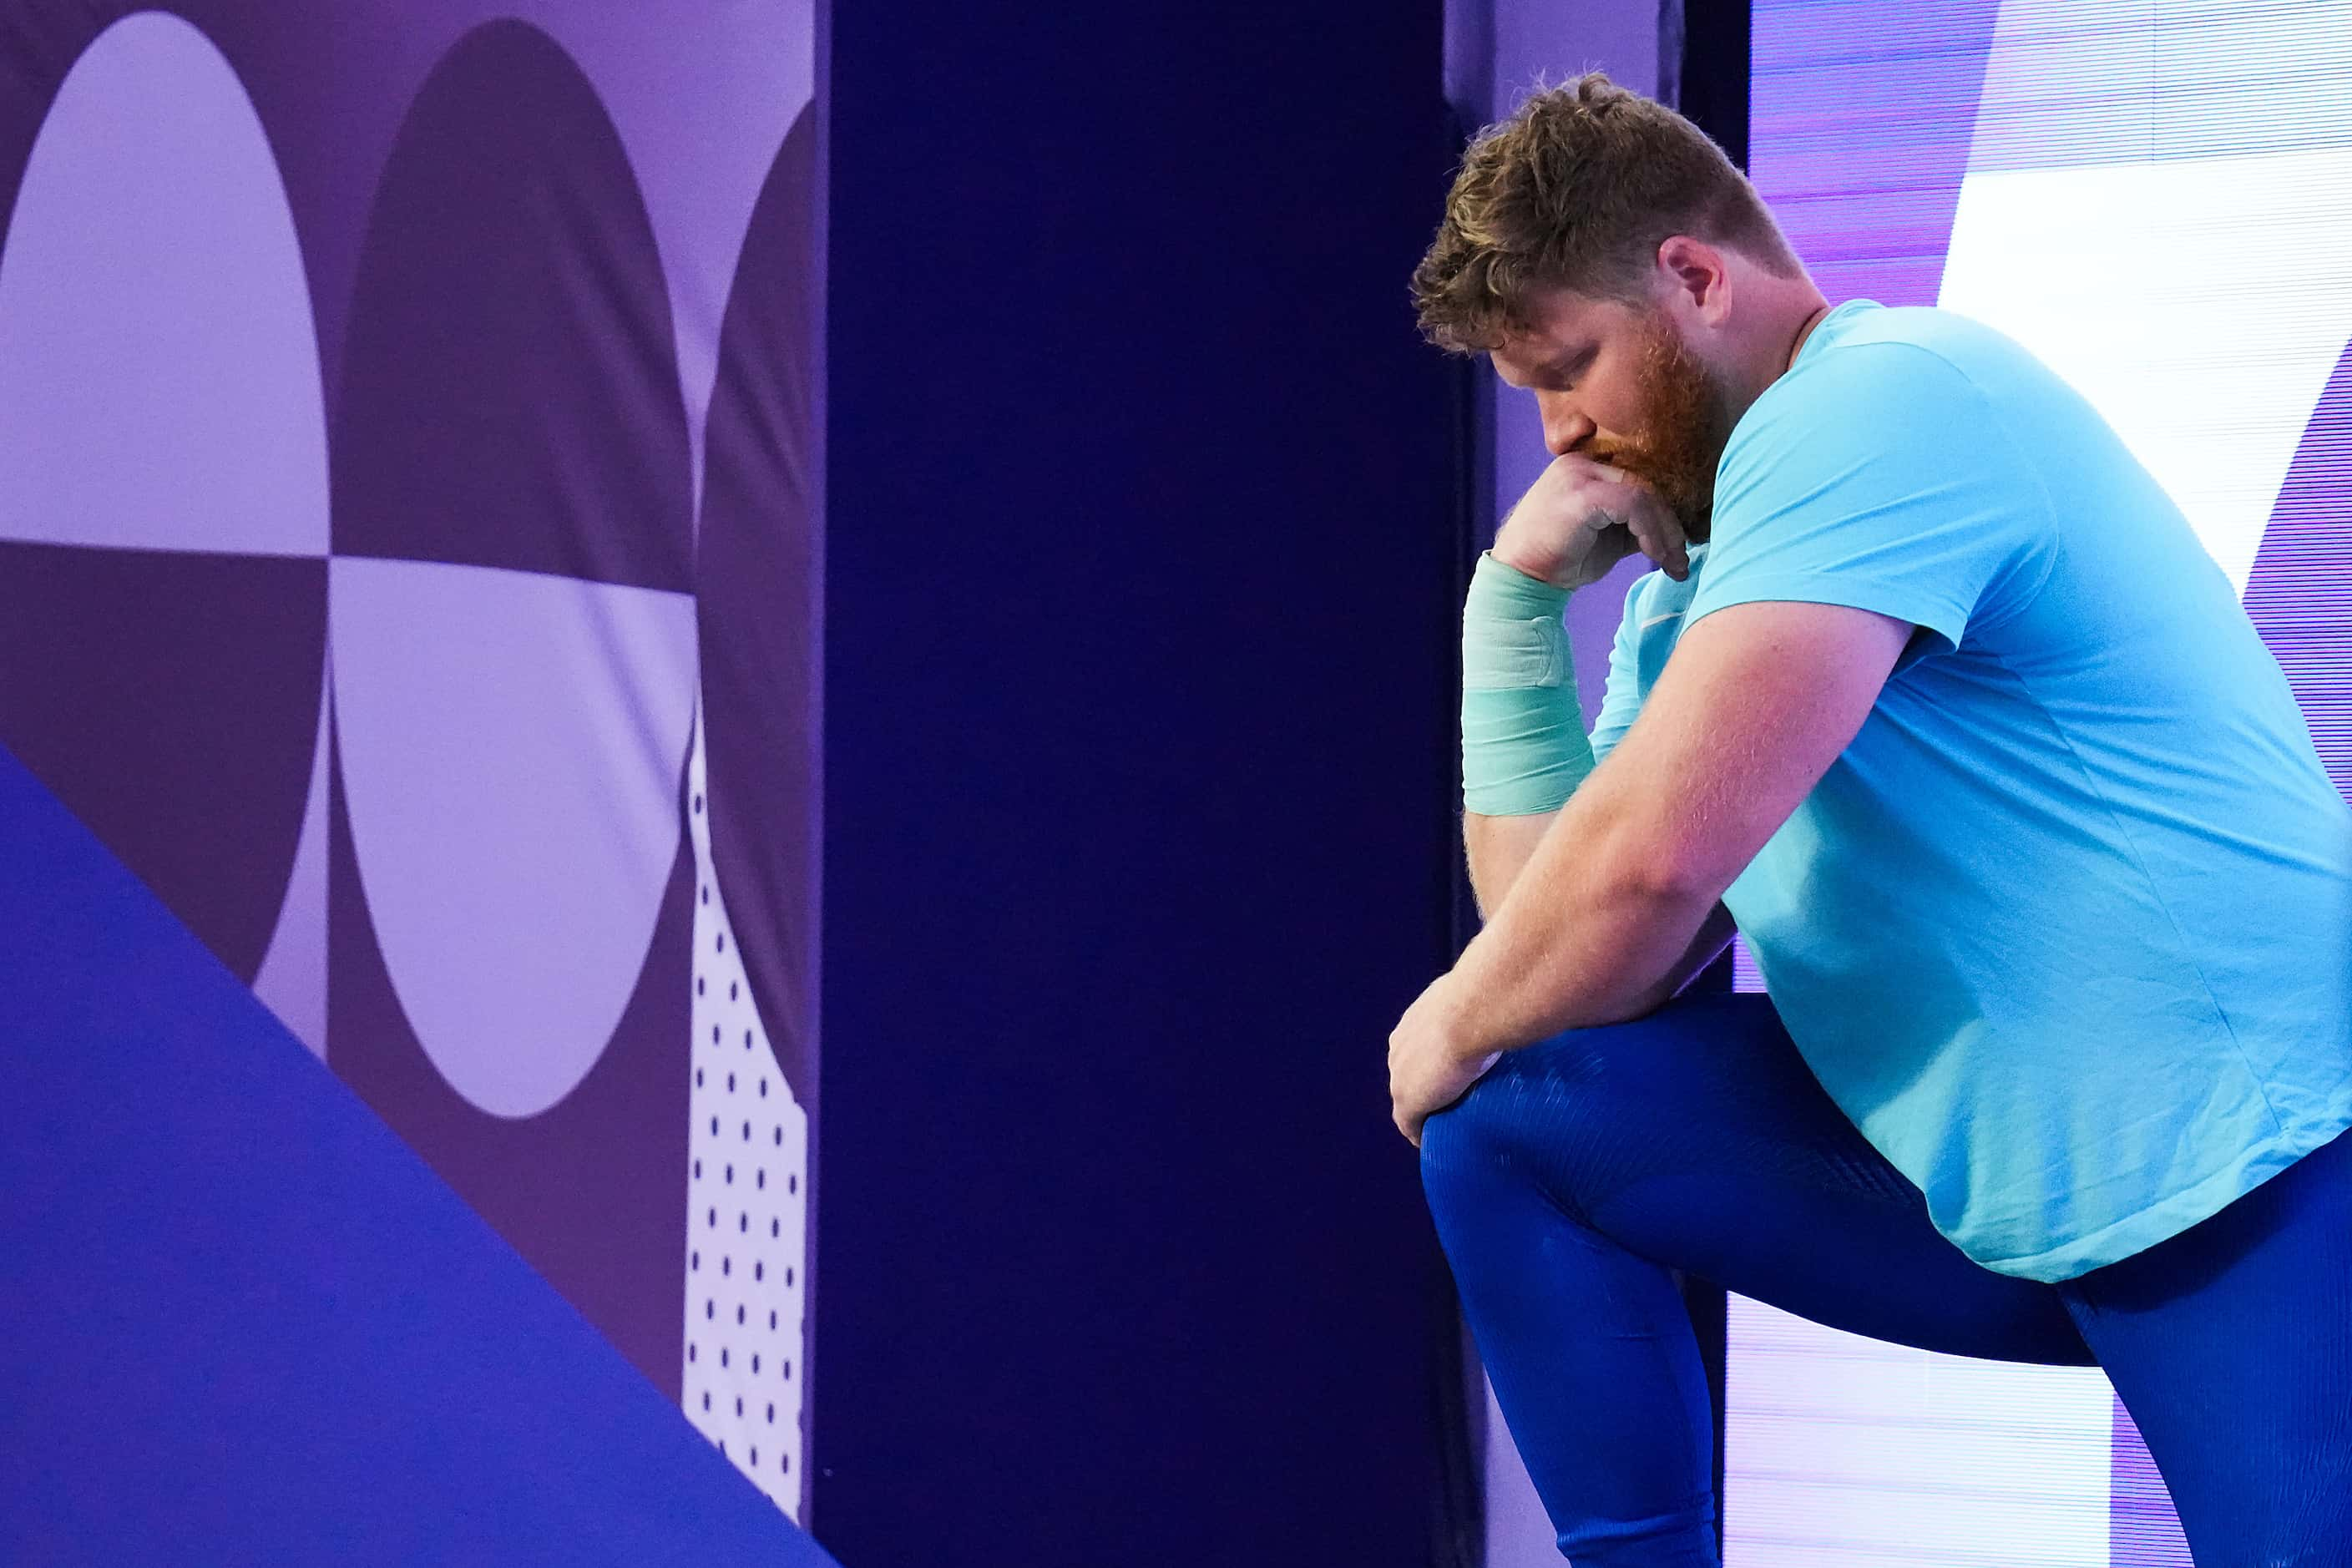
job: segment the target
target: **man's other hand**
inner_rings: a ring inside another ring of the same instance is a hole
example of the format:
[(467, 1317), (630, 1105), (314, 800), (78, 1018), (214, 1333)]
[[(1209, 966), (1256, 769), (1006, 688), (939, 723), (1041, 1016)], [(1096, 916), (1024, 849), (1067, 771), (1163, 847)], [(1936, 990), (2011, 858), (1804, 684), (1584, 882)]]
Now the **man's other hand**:
[(1458, 1100), (1498, 1058), (1501, 1052), (1475, 1052), (1475, 1044), (1463, 1042), (1448, 974), (1433, 983), (1407, 1010), (1390, 1037), (1389, 1065), (1393, 1121), (1405, 1137), (1418, 1149), (1425, 1119)]

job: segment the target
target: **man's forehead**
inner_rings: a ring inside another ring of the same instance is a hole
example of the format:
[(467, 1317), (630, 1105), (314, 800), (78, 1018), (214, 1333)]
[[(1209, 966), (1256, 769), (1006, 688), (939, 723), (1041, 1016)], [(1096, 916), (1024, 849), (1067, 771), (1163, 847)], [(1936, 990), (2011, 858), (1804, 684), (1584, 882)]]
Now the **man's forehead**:
[(1562, 289), (1549, 289), (1538, 291), (1529, 297), (1527, 313), (1538, 331), (1547, 334), (1595, 330), (1607, 320), (1624, 313), (1624, 306), (1615, 300), (1585, 295)]

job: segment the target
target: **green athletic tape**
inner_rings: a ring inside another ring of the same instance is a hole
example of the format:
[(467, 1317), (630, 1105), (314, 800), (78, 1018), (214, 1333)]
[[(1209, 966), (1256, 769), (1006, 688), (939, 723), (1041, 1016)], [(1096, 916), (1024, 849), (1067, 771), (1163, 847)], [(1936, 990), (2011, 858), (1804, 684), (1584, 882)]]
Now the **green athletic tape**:
[(1465, 605), (1463, 628), (1462, 763), (1465, 810), (1486, 816), (1538, 815), (1560, 807), (1594, 765), (1577, 700), (1572, 661), (1561, 619), (1568, 593), (1496, 561), (1490, 553), (1480, 556)]

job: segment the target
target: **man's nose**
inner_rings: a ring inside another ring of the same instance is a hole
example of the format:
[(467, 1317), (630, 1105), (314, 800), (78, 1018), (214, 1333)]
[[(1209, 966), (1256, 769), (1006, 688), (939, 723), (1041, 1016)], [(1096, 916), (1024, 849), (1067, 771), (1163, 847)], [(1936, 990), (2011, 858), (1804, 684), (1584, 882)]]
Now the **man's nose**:
[(1546, 409), (1543, 423), (1546, 447), (1556, 457), (1570, 455), (1591, 440), (1597, 429), (1592, 422), (1579, 413), (1564, 409)]

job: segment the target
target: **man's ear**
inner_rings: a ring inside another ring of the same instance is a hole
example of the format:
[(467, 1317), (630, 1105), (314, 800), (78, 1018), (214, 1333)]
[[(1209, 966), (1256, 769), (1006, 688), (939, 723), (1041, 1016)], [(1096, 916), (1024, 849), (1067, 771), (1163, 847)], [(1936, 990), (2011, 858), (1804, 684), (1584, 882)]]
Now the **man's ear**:
[(1687, 235), (1674, 235), (1662, 241), (1655, 258), (1662, 280), (1690, 313), (1709, 326), (1720, 326), (1728, 310), (1732, 281), (1725, 253), (1714, 246)]

